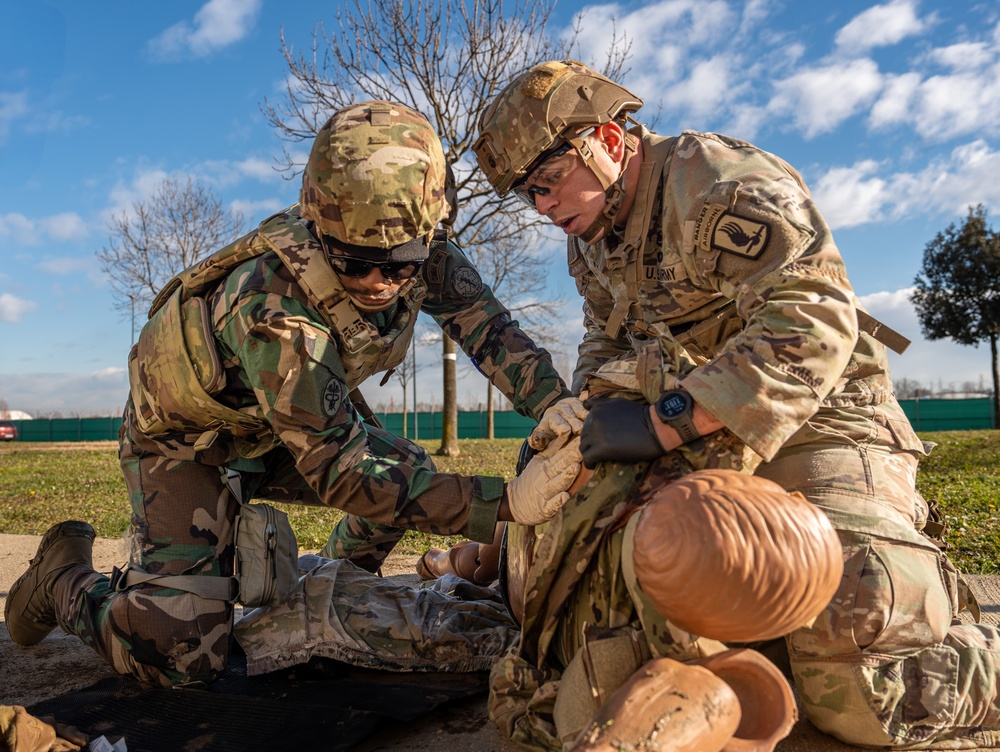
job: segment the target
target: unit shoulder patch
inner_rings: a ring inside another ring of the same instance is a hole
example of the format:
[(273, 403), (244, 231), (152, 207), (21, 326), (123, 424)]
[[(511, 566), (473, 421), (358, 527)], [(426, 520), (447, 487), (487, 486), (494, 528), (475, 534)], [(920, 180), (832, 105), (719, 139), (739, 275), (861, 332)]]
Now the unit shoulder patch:
[(460, 266), (453, 271), (450, 283), (455, 294), (461, 299), (466, 300), (470, 300), (479, 296), (482, 291), (483, 285), (481, 278), (477, 271), (472, 266)]
[(734, 213), (717, 204), (706, 204), (698, 218), (695, 230), (695, 244), (703, 251), (716, 250), (750, 259), (756, 259), (765, 251), (769, 240), (770, 230), (768, 223), (747, 218)]
[(767, 223), (749, 219), (726, 211), (721, 215), (712, 232), (712, 248), (750, 259), (757, 259), (766, 248), (769, 237), (769, 227)]
[(330, 378), (325, 387), (322, 398), (324, 411), (328, 417), (334, 417), (337, 413), (342, 403), (345, 389), (344, 385), (339, 378), (335, 376)]

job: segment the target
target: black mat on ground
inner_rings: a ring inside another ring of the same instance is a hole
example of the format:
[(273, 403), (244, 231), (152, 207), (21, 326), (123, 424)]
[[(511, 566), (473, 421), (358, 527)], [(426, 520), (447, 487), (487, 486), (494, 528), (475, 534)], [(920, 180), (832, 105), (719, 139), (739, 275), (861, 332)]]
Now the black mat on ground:
[(247, 677), (244, 657), (233, 658), (223, 677), (206, 689), (172, 689), (147, 687), (128, 677), (105, 678), (90, 687), (38, 703), (29, 710), (36, 715), (52, 714), (60, 721), (72, 724), (94, 737), (103, 735), (112, 741), (124, 736), (129, 752), (249, 752), (299, 749), (349, 751), (388, 718), (409, 721), (445, 702), (486, 692), (488, 674), (422, 673), (400, 673), (363, 669), (320, 658), (300, 667), (256, 677)]

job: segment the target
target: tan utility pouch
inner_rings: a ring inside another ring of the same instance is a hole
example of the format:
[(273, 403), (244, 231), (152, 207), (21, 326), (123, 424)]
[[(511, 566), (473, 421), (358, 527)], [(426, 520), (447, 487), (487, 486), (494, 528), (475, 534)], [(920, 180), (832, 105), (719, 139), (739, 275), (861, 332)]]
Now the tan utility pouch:
[(236, 520), (234, 537), (236, 553), (235, 572), (239, 585), (238, 601), (247, 607), (273, 606), (284, 602), (298, 580), (298, 551), (296, 538), (285, 513), (269, 505), (259, 504), (243, 504)]
[(144, 328), (129, 357), (129, 380), (138, 426), (143, 433), (156, 436), (171, 431), (195, 432), (222, 428), (236, 436), (251, 436), (266, 429), (264, 422), (254, 416), (226, 407), (211, 397), (224, 386), (225, 377), (215, 345), (207, 303), (203, 298), (193, 297), (182, 301), (183, 288), (178, 287), (152, 316)]

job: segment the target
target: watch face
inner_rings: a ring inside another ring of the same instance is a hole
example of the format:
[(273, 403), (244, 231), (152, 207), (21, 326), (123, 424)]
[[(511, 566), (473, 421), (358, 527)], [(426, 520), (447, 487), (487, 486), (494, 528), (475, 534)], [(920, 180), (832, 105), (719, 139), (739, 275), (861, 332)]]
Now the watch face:
[(675, 393), (665, 395), (659, 399), (659, 414), (665, 419), (670, 419), (678, 417), (684, 414), (688, 407), (688, 401), (680, 394)]

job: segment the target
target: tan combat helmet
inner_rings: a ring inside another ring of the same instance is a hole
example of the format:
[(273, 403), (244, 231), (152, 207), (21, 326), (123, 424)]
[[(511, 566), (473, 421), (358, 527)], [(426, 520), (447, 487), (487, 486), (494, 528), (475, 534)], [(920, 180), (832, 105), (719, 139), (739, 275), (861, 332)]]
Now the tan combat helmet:
[[(512, 190), (552, 153), (567, 143), (574, 148), (600, 181), (607, 195), (607, 203), (601, 217), (584, 233), (583, 240), (590, 242), (600, 230), (611, 226), (623, 198), (622, 180), (612, 181), (596, 164), (589, 146), (583, 139), (590, 129), (625, 117), (641, 108), (644, 102), (623, 87), (576, 60), (542, 62), (534, 66), (511, 82), (484, 112), (480, 122), (480, 135), (474, 146), (479, 165), (501, 198)], [(629, 138), (629, 155), (634, 148), (634, 142)]]
[(450, 208), (446, 193), (447, 167), (439, 138), (425, 117), (407, 106), (387, 101), (368, 101), (346, 107), (333, 114), (317, 135), (304, 171), (301, 193), (301, 216), (316, 223), (319, 233), (336, 241), (355, 255), (375, 258), (379, 256), (398, 258), (419, 255), (419, 248), (424, 248), (423, 259), (435, 226), (449, 215)]

